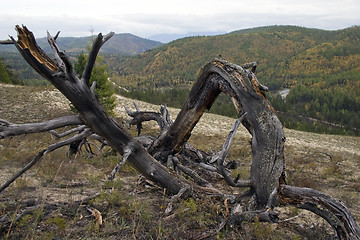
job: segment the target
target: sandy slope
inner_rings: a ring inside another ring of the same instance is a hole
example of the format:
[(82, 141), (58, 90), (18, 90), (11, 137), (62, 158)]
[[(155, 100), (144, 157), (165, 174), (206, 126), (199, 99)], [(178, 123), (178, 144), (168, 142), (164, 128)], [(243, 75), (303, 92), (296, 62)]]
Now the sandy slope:
[[(284, 129), (287, 140), (286, 144), (299, 150), (303, 149), (305, 151), (313, 149), (317, 149), (317, 151), (344, 153), (352, 155), (360, 161), (360, 137), (354, 137), (334, 135), (319, 134), (299, 131), (290, 129)], [(235, 120), (231, 118), (208, 113), (205, 113), (195, 128), (194, 133), (200, 133), (210, 137), (216, 135), (214, 134), (226, 135), (233, 124)], [(118, 102), (118, 107), (116, 108), (116, 112), (120, 117), (127, 118), (126, 114), (122, 105), (126, 105), (126, 106), (134, 109), (132, 102), (133, 100), (120, 96), (117, 96)], [(142, 111), (159, 111), (159, 106), (139, 101), (135, 101)], [(241, 127), (238, 132), (239, 135), (243, 137), (251, 137), (251, 136), (244, 127)], [(177, 115), (180, 109), (168, 108), (173, 120)], [(156, 127), (155, 122), (152, 126)]]

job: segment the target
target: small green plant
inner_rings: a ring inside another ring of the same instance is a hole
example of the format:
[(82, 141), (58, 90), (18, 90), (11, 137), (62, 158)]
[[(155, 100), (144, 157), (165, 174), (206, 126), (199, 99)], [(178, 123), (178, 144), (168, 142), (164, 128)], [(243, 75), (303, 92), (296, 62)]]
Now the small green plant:
[(235, 178), (236, 178), (238, 175), (240, 179), (248, 179), (250, 176), (250, 170), (243, 167), (238, 167), (240, 168), (235, 169), (234, 168), (231, 172), (232, 177)]
[(32, 225), (29, 226), (32, 226), (32, 235), (31, 239), (33, 239), (35, 235), (38, 223), (39, 223), (44, 215), (44, 209), (42, 205), (41, 208), (34, 210), (33, 215), (32, 213), (33, 218)]
[(90, 201), (90, 204), (96, 206), (101, 205), (106, 206), (106, 204), (108, 208), (116, 206), (122, 206), (124, 203), (124, 195), (119, 191), (115, 189), (110, 193), (110, 192), (103, 192), (96, 198)]
[(341, 169), (338, 163), (332, 163), (324, 169), (322, 173), (322, 174), (328, 178), (331, 177), (341, 177), (342, 173)]
[(18, 190), (22, 190), (28, 187), (29, 183), (29, 179), (24, 176), (23, 176), (19, 178), (15, 181), (15, 188)]
[(258, 221), (255, 221), (255, 222), (251, 224), (253, 228), (253, 232), (255, 239), (260, 240), (265, 240), (272, 239), (273, 235), (272, 229), (270, 224), (266, 223), (262, 223)]
[(212, 228), (214, 224), (217, 224), (218, 218), (220, 211), (219, 207), (215, 205), (212, 201), (203, 201), (197, 202), (194, 198), (190, 198), (179, 203), (177, 211), (176, 211), (178, 222), (181, 223), (179, 226), (184, 229), (188, 229), (190, 228), (195, 231), (199, 232), (203, 231), (207, 231)]
[[(20, 233), (21, 235), (19, 236), (25, 236), (25, 239), (33, 239), (36, 234), (37, 227), (39, 223), (44, 215), (44, 210), (42, 207), (32, 211), (21, 217), (22, 218), (17, 221), (19, 222), (15, 222), (15, 218), (12, 224), (9, 228), (8, 232), (5, 238), (6, 239), (11, 236), (10, 235), (11, 229), (15, 235)], [(16, 227), (13, 231), (12, 227), (13, 223)], [(14, 216), (15, 217), (15, 213)]]
[(115, 179), (111, 181), (106, 181), (102, 187), (104, 189), (114, 189), (121, 190), (124, 186), (124, 181), (123, 181), (120, 179)]
[(27, 226), (30, 225), (33, 219), (33, 218), (34, 217), (29, 214), (28, 214), (24, 216), (18, 221), (17, 226), (18, 228), (22, 228)]
[(194, 199), (192, 198), (191, 198), (187, 200), (183, 203), (191, 210), (189, 212), (192, 214), (196, 213), (198, 211), (198, 207)]
[(67, 220), (64, 218), (60, 216), (55, 216), (50, 218), (45, 221), (46, 224), (50, 225), (49, 227), (55, 231), (57, 237), (63, 236), (65, 233), (66, 228), (67, 224)]
[(302, 239), (300, 235), (296, 234), (294, 236), (294, 240), (301, 240)]

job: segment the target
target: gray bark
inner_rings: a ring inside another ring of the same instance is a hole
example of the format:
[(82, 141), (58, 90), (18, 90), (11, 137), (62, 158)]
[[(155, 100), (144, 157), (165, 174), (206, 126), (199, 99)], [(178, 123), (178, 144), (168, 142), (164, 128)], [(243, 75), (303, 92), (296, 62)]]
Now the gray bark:
[(55, 129), (62, 127), (82, 124), (82, 123), (78, 116), (64, 116), (66, 117), (61, 117), (47, 121), (38, 123), (20, 124), (14, 124), (9, 122), (5, 120), (0, 119), (0, 139), (12, 136), (15, 136), (25, 134), (41, 132), (49, 131)]
[(339, 201), (321, 192), (308, 188), (302, 188), (285, 185), (282, 185), (279, 189), (279, 196), (280, 204), (285, 205), (291, 205), (295, 206), (299, 208), (308, 210), (324, 218), (333, 228), (337, 234), (338, 239), (349, 239), (360, 240), (360, 229), (356, 223), (355, 219), (342, 202)]
[(224, 92), (234, 99), (235, 105), (240, 116), (247, 112), (246, 117), (242, 120), (242, 124), (246, 127), (252, 136), (252, 140), (251, 144), (253, 156), (251, 171), (251, 188), (256, 194), (258, 203), (262, 206), (266, 204), (271, 193), (279, 185), (279, 181), (284, 171), (284, 164), (285, 160), (284, 151), (284, 146), (285, 138), (281, 124), (265, 95), (263, 90), (265, 87), (259, 84), (254, 73), (236, 65), (220, 59), (215, 59), (204, 67), (197, 81), (194, 85), (187, 100), (177, 118), (167, 131), (163, 131), (161, 135), (148, 150), (156, 159), (163, 160), (169, 154), (174, 154), (180, 151), (190, 136), (193, 129), (206, 109), (209, 109), (220, 93)]
[(91, 71), (95, 62), (94, 58), (97, 54), (100, 48), (113, 34), (113, 32), (104, 37), (99, 33), (90, 52), (90, 56), (81, 79), (74, 74), (73, 68), (67, 56), (59, 50), (54, 39), (48, 34), (48, 40), (54, 51), (56, 62), (50, 58), (39, 48), (33, 35), (26, 27), (15, 26), (18, 32), (18, 41), (12, 38), (13, 42), (26, 61), (41, 75), (51, 82), (60, 92), (62, 92), (78, 111), (81, 121), (91, 129), (95, 133), (106, 139), (108, 144), (110, 145), (120, 153), (130, 152), (127, 161), (136, 169), (147, 178), (164, 188), (171, 194), (176, 194), (183, 187), (183, 183), (173, 174), (148, 154), (141, 144), (137, 141), (127, 132), (122, 127), (117, 121), (109, 117), (90, 88), (89, 81)]

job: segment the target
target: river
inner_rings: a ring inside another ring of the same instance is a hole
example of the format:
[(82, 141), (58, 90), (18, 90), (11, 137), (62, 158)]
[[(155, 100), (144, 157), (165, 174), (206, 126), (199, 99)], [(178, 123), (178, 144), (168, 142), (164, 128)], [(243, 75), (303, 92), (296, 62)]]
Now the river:
[(286, 89), (283, 89), (278, 92), (283, 100), (285, 100), (286, 96), (289, 94), (290, 90), (289, 88), (284, 88)]

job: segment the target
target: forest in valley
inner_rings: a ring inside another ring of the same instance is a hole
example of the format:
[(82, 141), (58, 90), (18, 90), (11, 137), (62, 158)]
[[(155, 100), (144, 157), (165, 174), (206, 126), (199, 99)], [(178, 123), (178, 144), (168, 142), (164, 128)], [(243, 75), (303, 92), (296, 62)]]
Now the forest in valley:
[[(181, 107), (202, 66), (214, 58), (218, 57), (240, 65), (250, 62), (257, 62), (258, 66), (256, 70), (258, 80), (269, 88), (268, 95), (282, 122), (285, 127), (321, 133), (326, 133), (352, 135), (359, 135), (360, 117), (360, 80), (360, 27), (356, 26), (336, 31), (329, 31), (292, 26), (268, 26), (237, 31), (222, 35), (212, 36), (197, 36), (180, 39), (154, 48), (133, 56), (127, 56), (116, 54), (102, 53), (103, 57), (112, 81), (120, 88), (114, 89), (122, 95), (156, 104), (166, 104), (173, 107)], [(0, 57), (4, 58), (4, 67), (13, 80), (26, 85), (39, 85), (46, 84), (43, 80), (36, 78), (36, 74), (21, 61), (21, 56), (12, 57), (10, 53), (1, 53)], [(229, 97), (221, 96), (213, 105), (210, 112), (233, 117), (237, 117)], [(277, 92), (285, 88), (290, 90), (286, 98), (282, 98)], [(72, 60), (76, 61), (77, 53), (71, 53)], [(11, 64), (12, 69), (7, 68)]]

